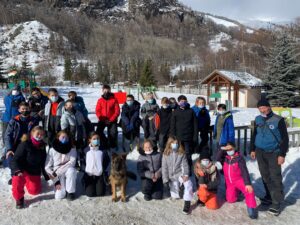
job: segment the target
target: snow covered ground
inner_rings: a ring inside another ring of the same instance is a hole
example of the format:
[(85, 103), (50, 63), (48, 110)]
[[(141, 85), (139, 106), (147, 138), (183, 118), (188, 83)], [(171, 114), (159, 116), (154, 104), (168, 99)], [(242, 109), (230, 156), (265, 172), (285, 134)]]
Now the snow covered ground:
[[(300, 179), (298, 175), (300, 172), (300, 148), (292, 148), (286, 158), (286, 162), (283, 167), (283, 173), (286, 199), (284, 203), (284, 210), (279, 217), (275, 217), (265, 212), (260, 212), (258, 221), (251, 221), (246, 214), (246, 207), (244, 202), (240, 202), (233, 204), (224, 203), (220, 209), (215, 211), (210, 211), (205, 208), (195, 207), (193, 204), (191, 215), (185, 215), (181, 213), (183, 202), (182, 200), (173, 201), (169, 199), (147, 202), (143, 200), (143, 196), (140, 191), (140, 181), (129, 181), (127, 194), (128, 198), (128, 203), (112, 203), (110, 196), (92, 199), (82, 195), (82, 189), (80, 181), (81, 173), (78, 174), (78, 184), (77, 193), (78, 199), (72, 202), (65, 200), (58, 201), (54, 199), (52, 187), (47, 183), (43, 181), (43, 193), (38, 196), (25, 196), (27, 208), (20, 210), (15, 210), (15, 204), (11, 195), (11, 186), (6, 185), (9, 178), (9, 173), (8, 169), (0, 169), (0, 225), (21, 224), (54, 224), (58, 225), (62, 224), (89, 224), (93, 225), (104, 224), (122, 225), (126, 224), (135, 225), (153, 224), (157, 225), (170, 224), (186, 224), (190, 225), (195, 224), (199, 225), (204, 224), (260, 224), (298, 224), (300, 209)], [(96, 102), (100, 95), (100, 88), (63, 87), (65, 88), (58, 88), (63, 98), (71, 90), (76, 90), (85, 100), (88, 109), (92, 114), (95, 108)], [(263, 188), (261, 179), (256, 162), (247, 159), (247, 165), (251, 175), (256, 195), (263, 196)], [(237, 109), (233, 109), (235, 123), (241, 125), (249, 124), (250, 122), (258, 113), (257, 109)], [(129, 154), (127, 163), (130, 170), (136, 172), (136, 161), (138, 157), (137, 150)], [(176, 97), (180, 94), (158, 92), (159, 99), (164, 96), (172, 97)], [(2, 100), (4, 95), (4, 91), (0, 91), (0, 110), (4, 109)], [(196, 95), (187, 95), (189, 102), (194, 103)], [(300, 117), (300, 110), (296, 108), (293, 112), (295, 116)], [(220, 188), (219, 196), (224, 198), (224, 188)], [(91, 120), (97, 119), (91, 114)], [(192, 157), (197, 159), (197, 154)]]

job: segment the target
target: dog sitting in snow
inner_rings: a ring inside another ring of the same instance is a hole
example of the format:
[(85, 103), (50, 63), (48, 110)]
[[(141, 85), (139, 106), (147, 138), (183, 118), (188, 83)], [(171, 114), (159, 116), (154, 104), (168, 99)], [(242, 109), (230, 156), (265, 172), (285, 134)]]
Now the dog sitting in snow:
[(119, 155), (115, 153), (112, 154), (111, 169), (109, 179), (111, 185), (112, 195), (112, 201), (114, 201), (114, 202), (118, 201), (117, 194), (117, 188), (120, 187), (121, 193), (121, 201), (124, 202), (126, 201), (126, 186), (128, 181), (127, 179), (129, 178), (135, 180), (136, 180), (136, 176), (133, 172), (127, 171), (126, 160), (127, 154), (121, 154)]

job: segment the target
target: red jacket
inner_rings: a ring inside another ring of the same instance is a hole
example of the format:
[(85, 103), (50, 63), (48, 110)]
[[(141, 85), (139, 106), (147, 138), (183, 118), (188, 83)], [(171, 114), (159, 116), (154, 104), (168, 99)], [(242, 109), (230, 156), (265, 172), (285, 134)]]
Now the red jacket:
[(106, 100), (104, 97), (99, 98), (96, 107), (96, 114), (99, 120), (105, 122), (103, 121), (109, 120), (109, 122), (115, 122), (120, 114), (120, 109), (119, 104), (117, 100), (112, 93)]

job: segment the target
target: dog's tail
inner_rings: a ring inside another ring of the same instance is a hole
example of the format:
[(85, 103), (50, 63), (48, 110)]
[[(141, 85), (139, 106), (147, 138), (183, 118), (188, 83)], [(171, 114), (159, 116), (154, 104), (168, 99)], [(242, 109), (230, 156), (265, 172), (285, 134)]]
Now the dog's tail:
[(137, 178), (136, 174), (130, 171), (127, 171), (126, 173), (127, 177), (133, 180), (136, 180)]

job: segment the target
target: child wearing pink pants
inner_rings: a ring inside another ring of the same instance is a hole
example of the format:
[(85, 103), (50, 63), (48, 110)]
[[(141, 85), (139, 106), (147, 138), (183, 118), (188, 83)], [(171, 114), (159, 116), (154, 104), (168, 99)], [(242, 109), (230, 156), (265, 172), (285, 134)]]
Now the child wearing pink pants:
[(256, 206), (257, 208), (254, 191), (252, 186), (248, 170), (244, 158), (240, 155), (238, 151), (235, 151), (233, 144), (228, 144), (224, 147), (222, 147), (222, 150), (225, 150), (227, 154), (225, 160), (223, 167), (224, 175), (226, 186), (226, 198), (227, 202), (232, 203), (236, 202), (238, 198), (239, 191), (243, 193), (247, 207), (248, 214), (251, 219), (257, 219), (257, 213)]

